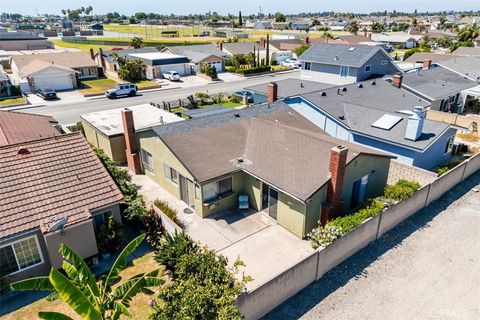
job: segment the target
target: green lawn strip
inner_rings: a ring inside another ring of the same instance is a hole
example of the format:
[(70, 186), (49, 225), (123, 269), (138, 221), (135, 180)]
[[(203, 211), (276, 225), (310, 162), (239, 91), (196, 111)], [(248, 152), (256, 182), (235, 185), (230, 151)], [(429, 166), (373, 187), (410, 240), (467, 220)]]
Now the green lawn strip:
[(106, 90), (114, 88), (118, 83), (116, 81), (106, 78), (102, 78), (104, 79), (99, 79), (83, 81), (82, 80), (80, 89), (85, 93), (91, 94), (94, 93), (104, 93)]
[(20, 97), (16, 98), (9, 98), (1, 100), (0, 101), (0, 107), (6, 107), (19, 104), (26, 102), (25, 101), (24, 97)]

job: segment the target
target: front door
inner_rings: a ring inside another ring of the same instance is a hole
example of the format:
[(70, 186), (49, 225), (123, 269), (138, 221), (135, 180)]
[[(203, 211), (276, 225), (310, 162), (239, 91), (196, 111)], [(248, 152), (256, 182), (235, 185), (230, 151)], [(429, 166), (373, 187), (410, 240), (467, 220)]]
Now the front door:
[(263, 183), (262, 184), (262, 205), (261, 209), (263, 210), (267, 210), (268, 206), (269, 196), (269, 187), (267, 184)]
[(181, 200), (183, 201), (191, 207), (194, 205), (194, 186), (193, 181), (190, 180), (182, 175), (179, 175), (179, 180), (180, 192)]
[(270, 217), (276, 220), (277, 218), (278, 197), (278, 191), (272, 188), (269, 188), (269, 196), (268, 205), (269, 207), (268, 212)]

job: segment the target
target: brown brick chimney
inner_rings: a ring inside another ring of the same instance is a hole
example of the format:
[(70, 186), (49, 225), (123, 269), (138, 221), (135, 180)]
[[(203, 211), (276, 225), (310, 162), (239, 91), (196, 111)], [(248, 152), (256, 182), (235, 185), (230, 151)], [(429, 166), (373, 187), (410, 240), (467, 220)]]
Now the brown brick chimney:
[(90, 48), (89, 50), (90, 56), (92, 60), (95, 60), (95, 57), (93, 48)]
[(393, 86), (398, 87), (396, 88), (401, 88), (403, 79), (403, 76), (400, 74), (394, 74), (392, 78), (392, 82)]
[(218, 49), (221, 51), (223, 51), (223, 42), (219, 42), (218, 45)]
[(307, 36), (305, 39), (305, 43), (309, 45), (310, 43), (310, 38)]
[(338, 146), (331, 149), (330, 163), (329, 168), (330, 175), (331, 177), (327, 189), (327, 194), (326, 203), (324, 203), (322, 207), (321, 220), (322, 225), (326, 224), (330, 220), (340, 215), (342, 208), (342, 196), (344, 181), (348, 148), (342, 146)]
[(122, 121), (124, 130), (124, 134), (126, 146), (126, 155), (128, 167), (132, 172), (136, 174), (141, 173), (139, 157), (137, 151), (135, 140), (135, 131), (134, 124), (133, 111), (126, 108), (121, 111), (122, 117)]
[(101, 48), (100, 47), (98, 52), (99, 54), (100, 63), (102, 67), (103, 68), (105, 69), (106, 67), (104, 55), (103, 49)]
[(424, 59), (423, 62), (423, 70), (426, 70), (430, 68), (432, 61), (431, 59)]
[(268, 103), (272, 103), (276, 101), (277, 99), (278, 86), (276, 82), (271, 82), (268, 84), (267, 97), (267, 101)]
[(266, 43), (265, 38), (261, 38), (259, 45), (261, 48), (265, 48)]

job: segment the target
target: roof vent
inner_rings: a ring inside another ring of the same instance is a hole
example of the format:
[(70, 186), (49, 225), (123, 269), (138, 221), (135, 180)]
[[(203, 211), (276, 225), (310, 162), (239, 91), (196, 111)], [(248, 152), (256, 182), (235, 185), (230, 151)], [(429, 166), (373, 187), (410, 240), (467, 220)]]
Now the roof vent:
[(342, 115), (340, 116), (339, 117), (340, 120), (345, 120), (345, 116)]
[(375, 83), (377, 82), (373, 81), (372, 80), (371, 85), (375, 86), (377, 84)]
[(359, 88), (363, 88), (363, 84), (359, 83), (361, 84), (357, 84), (358, 89)]
[(327, 95), (326, 92), (322, 91), (324, 92), (321, 92), (321, 96), (326, 96)]
[(304, 86), (304, 84), (302, 83), (300, 83), (300, 87), (303, 88)]
[(344, 86), (342, 89), (343, 92), (346, 92), (347, 90), (346, 86), (345, 88)]
[(20, 146), (17, 152), (18, 155), (26, 155), (30, 153), (28, 149), (26, 147)]
[(337, 61), (338, 60), (338, 56), (335, 56), (335, 60)]
[(238, 113), (234, 113), (234, 116), (238, 118), (240, 117), (240, 114)]

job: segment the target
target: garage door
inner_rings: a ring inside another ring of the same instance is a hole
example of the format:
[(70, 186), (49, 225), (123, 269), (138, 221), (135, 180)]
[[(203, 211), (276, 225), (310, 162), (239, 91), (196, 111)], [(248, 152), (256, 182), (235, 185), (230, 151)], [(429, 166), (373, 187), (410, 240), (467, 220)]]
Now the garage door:
[[(186, 75), (185, 70), (185, 64), (174, 64), (170, 65), (163, 65), (161, 66), (161, 70), (162, 74), (169, 71), (175, 71), (179, 73), (182, 76)], [(189, 72), (188, 74), (190, 74)]]
[(221, 61), (218, 61), (214, 62), (209, 62), (208, 64), (215, 67), (217, 72), (220, 72), (224, 71), (222, 69), (222, 65)]
[(34, 77), (36, 89), (40, 89), (47, 88), (55, 90), (66, 90), (73, 89), (72, 81), (69, 74), (59, 74), (61, 75), (49, 76), (41, 75), (37, 75)]

